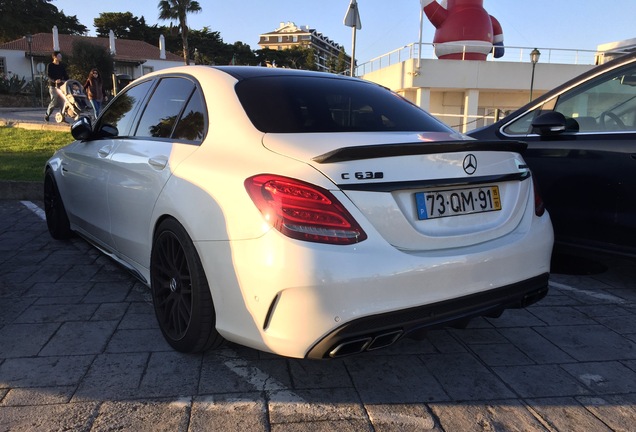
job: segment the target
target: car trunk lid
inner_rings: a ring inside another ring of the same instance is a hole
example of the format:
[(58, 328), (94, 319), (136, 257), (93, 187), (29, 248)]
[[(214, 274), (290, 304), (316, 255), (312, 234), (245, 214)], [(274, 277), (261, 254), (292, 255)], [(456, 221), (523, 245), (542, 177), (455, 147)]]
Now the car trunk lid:
[(475, 245), (507, 235), (520, 224), (531, 198), (530, 172), (519, 152), (525, 150), (525, 144), (520, 142), (489, 142), (463, 139), (460, 135), (440, 133), (404, 133), (320, 134), (267, 134), (263, 144), (272, 151), (306, 162), (329, 178), (351, 201), (380, 235), (397, 248), (407, 251), (440, 250)]

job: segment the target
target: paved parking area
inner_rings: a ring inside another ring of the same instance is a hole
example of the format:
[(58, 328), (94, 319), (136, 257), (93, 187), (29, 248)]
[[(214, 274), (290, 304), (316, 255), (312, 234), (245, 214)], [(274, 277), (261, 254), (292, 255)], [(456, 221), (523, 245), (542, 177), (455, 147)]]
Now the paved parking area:
[(593, 255), (559, 263), (555, 269), (571, 274), (552, 274), (550, 295), (527, 310), (507, 311), (500, 319), (475, 319), (467, 329), (433, 331), (422, 341), (405, 339), (389, 349), (332, 361), (291, 360), (230, 344), (203, 355), (183, 355), (170, 350), (157, 328), (147, 288), (80, 239), (62, 243), (49, 238), (39, 202), (0, 201), (0, 431), (64, 430), (85, 431), (120, 430), (149, 431), (536, 431), (634, 431), (636, 423), (636, 262)]

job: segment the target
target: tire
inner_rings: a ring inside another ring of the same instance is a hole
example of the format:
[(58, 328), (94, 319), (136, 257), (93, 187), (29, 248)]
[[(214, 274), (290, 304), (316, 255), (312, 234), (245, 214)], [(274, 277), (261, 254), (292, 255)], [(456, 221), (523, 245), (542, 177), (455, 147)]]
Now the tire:
[(175, 350), (186, 353), (197, 353), (220, 346), (223, 340), (215, 328), (216, 318), (214, 307), (207, 279), (194, 245), (184, 228), (175, 219), (166, 219), (159, 226), (154, 237), (150, 267), (151, 290), (155, 312), (160, 328), (166, 340)]
[(59, 240), (67, 240), (73, 236), (67, 214), (55, 180), (51, 171), (47, 170), (44, 181), (44, 211), (45, 211), (47, 227), (52, 238)]

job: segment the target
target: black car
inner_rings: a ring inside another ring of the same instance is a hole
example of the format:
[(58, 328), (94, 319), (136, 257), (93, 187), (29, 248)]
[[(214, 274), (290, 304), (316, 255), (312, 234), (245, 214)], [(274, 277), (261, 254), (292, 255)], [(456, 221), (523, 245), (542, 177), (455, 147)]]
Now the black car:
[(470, 136), (482, 139), (514, 139), (526, 141), (529, 145), (524, 157), (534, 174), (554, 225), (557, 243), (594, 248), (636, 256), (636, 52), (596, 67), (541, 96), (492, 125), (469, 132)]

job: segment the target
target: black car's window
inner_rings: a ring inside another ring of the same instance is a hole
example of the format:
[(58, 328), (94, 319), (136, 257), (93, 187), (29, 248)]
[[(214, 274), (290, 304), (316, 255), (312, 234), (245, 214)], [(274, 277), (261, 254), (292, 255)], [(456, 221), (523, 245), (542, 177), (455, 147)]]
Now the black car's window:
[(177, 123), (172, 137), (175, 139), (180, 139), (200, 142), (203, 140), (205, 133), (205, 107), (202, 94), (200, 90), (196, 89)]
[(188, 101), (195, 87), (194, 83), (184, 78), (164, 78), (159, 83), (152, 95), (145, 108), (135, 133), (134, 136), (161, 138), (170, 138), (172, 134), (174, 127), (184, 107)]
[(636, 66), (620, 69), (611, 74), (605, 74), (589, 82), (576, 87), (554, 99), (548, 101), (542, 106), (525, 114), (506, 126), (503, 131), (509, 135), (526, 135), (532, 131), (532, 120), (543, 112), (553, 110), (562, 113), (566, 118), (566, 131), (573, 133), (620, 131), (636, 131)]
[(525, 135), (529, 133), (532, 126), (532, 122), (537, 115), (540, 111), (539, 109), (535, 109), (525, 114), (506, 126), (503, 130), (506, 134), (511, 135)]
[(115, 100), (111, 103), (100, 118), (100, 124), (108, 124), (117, 128), (119, 136), (126, 136), (129, 134), (133, 120), (139, 106), (144, 99), (151, 87), (153, 81), (146, 81), (126, 89), (123, 93), (119, 94)]
[(346, 80), (328, 77), (309, 79), (305, 77), (274, 76), (245, 79), (235, 86), (237, 94), (248, 116), (256, 128), (263, 132), (282, 133), (387, 131), (434, 131), (453, 132), (448, 127), (419, 108), (397, 95), (377, 85), (360, 81)]
[(575, 119), (580, 132), (592, 131), (636, 130), (636, 68), (632, 67), (628, 70), (622, 70), (614, 74), (608, 75), (587, 85), (578, 88), (559, 97), (555, 109), (563, 114), (569, 119)]

